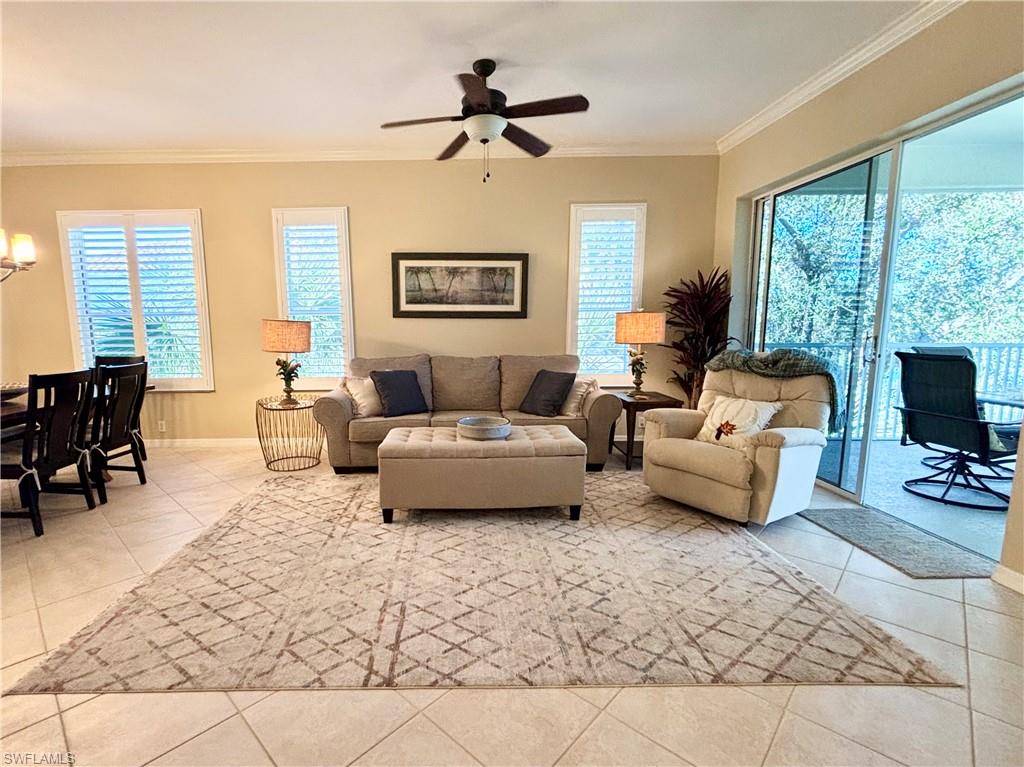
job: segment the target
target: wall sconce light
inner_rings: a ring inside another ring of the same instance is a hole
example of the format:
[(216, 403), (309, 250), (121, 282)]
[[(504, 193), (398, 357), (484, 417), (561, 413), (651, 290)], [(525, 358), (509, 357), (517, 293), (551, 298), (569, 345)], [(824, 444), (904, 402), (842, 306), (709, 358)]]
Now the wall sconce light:
[(0, 278), (0, 283), (16, 272), (26, 270), (34, 266), (37, 260), (35, 249), (32, 237), (26, 234), (15, 234), (8, 240), (5, 230), (0, 229), (0, 271), (6, 271)]

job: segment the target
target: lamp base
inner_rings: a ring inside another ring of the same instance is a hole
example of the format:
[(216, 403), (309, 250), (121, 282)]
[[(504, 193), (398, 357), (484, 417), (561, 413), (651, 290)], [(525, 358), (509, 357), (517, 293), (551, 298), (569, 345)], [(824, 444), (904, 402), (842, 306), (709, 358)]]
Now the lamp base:
[(293, 390), (291, 386), (286, 386), (284, 389), (284, 394), (279, 401), (280, 407), (295, 407), (301, 403), (292, 396)]
[(633, 388), (628, 394), (635, 399), (643, 399), (648, 396), (642, 391), (643, 379), (643, 371), (639, 371), (634, 374), (633, 381)]

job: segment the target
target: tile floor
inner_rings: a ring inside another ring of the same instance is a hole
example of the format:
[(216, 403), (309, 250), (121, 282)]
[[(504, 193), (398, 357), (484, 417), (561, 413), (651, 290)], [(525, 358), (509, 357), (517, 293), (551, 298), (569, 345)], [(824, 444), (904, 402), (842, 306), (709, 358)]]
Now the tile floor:
[[(986, 580), (912, 580), (799, 517), (751, 532), (963, 683), (963, 689), (810, 686), (314, 691), (7, 696), (0, 699), (1, 750), (7, 765), (19, 754), (73, 752), (77, 765), (331, 765), (339, 764), (664, 765), (1024, 765), (1024, 646), (1022, 638), (1023, 598)], [(0, 537), (2, 605), (2, 681), (7, 686), (226, 511), (234, 501), (268, 475), (255, 448), (153, 449), (147, 467), (151, 483), (139, 488), (128, 475), (117, 475), (108, 504), (91, 513), (73, 497), (46, 496), (45, 536), (35, 540), (26, 522), (5, 520)], [(835, 506), (841, 501), (823, 491), (816, 493), (815, 504)]]

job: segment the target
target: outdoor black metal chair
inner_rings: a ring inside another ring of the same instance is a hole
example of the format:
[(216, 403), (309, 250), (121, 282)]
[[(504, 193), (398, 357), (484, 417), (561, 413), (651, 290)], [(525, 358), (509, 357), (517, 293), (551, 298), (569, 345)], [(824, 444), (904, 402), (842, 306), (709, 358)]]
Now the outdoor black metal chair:
[(959, 357), (973, 358), (970, 348), (963, 346), (911, 346), (912, 350), (917, 353)]
[[(134, 364), (146, 362), (146, 357), (143, 355), (97, 355), (95, 358), (95, 368)], [(133, 425), (137, 437), (141, 456), (144, 461), (148, 459), (145, 443), (141, 430), (141, 420)], [(139, 411), (141, 415), (141, 401)]]
[[(987, 482), (1006, 478), (977, 472), (974, 467), (981, 466), (994, 473), (993, 462), (1015, 455), (1019, 433), (1014, 437), (1011, 424), (997, 424), (984, 419), (979, 413), (976, 398), (976, 368), (973, 359), (945, 354), (895, 352), (901, 363), (901, 387), (904, 403), (901, 411), (904, 431), (900, 444), (914, 443), (929, 450), (944, 452), (943, 458), (930, 465), (935, 471), (929, 475), (904, 481), (903, 487), (907, 492), (949, 505), (986, 510), (1005, 511), (1008, 506), (1009, 495), (993, 488)], [(982, 503), (974, 498), (949, 497), (954, 488), (997, 499), (997, 503)], [(942, 487), (941, 494), (926, 492), (926, 487)], [(1009, 428), (1000, 434), (995, 431), (996, 426)]]
[[(3, 517), (30, 518), (36, 537), (44, 534), (39, 500), (41, 493), (82, 494), (90, 510), (96, 507), (89, 475), (88, 424), (94, 396), (94, 371), (87, 370), (67, 373), (29, 376), (26, 421), (22, 440), (3, 443), (0, 478), (17, 480), (22, 511), (3, 511)], [(54, 477), (61, 469), (76, 465), (79, 483), (55, 482)]]
[[(104, 471), (131, 471), (137, 473), (140, 484), (147, 484), (141, 451), (141, 438), (137, 429), (146, 386), (148, 363), (142, 363), (96, 368), (96, 380), (97, 402), (93, 418), (91, 448), (92, 477), (102, 504), (107, 500)], [(131, 455), (132, 466), (114, 465), (111, 461)]]
[[(1015, 456), (1010, 456), (1000, 459), (993, 459), (990, 463), (990, 471), (978, 474), (981, 478), (991, 481), (1005, 481), (1012, 480), (1014, 472), (1012, 466), (1007, 466), (1014, 463)], [(940, 355), (973, 359), (973, 355), (970, 348), (965, 346), (911, 346), (915, 353)], [(924, 456), (921, 460), (922, 464), (933, 469), (939, 469), (948, 464), (954, 456), (955, 452), (939, 450), (937, 455)], [(1015, 431), (1020, 432), (1019, 424), (1016, 428), (1001, 425), (996, 427), (997, 435), (1001, 437), (1006, 436), (1013, 437)], [(985, 406), (979, 403), (978, 408), (979, 417), (985, 420)]]

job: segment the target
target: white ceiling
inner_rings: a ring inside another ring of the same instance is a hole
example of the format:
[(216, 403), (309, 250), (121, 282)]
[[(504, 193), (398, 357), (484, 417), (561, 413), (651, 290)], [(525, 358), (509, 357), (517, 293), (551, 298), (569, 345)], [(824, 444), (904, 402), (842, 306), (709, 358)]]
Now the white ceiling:
[(444, 124), (380, 131), (383, 121), (459, 113), (460, 91), (453, 76), (484, 55), (500, 63), (489, 84), (508, 93), (509, 104), (580, 92), (592, 101), (589, 113), (519, 121), (564, 153), (646, 154), (715, 152), (715, 141), (918, 6), (918, 2), (464, 3), (8, 3), (3, 4), (3, 153), (26, 153), (90, 154), (107, 152), (350, 153), (354, 156), (433, 157), (457, 134), (456, 124)]

